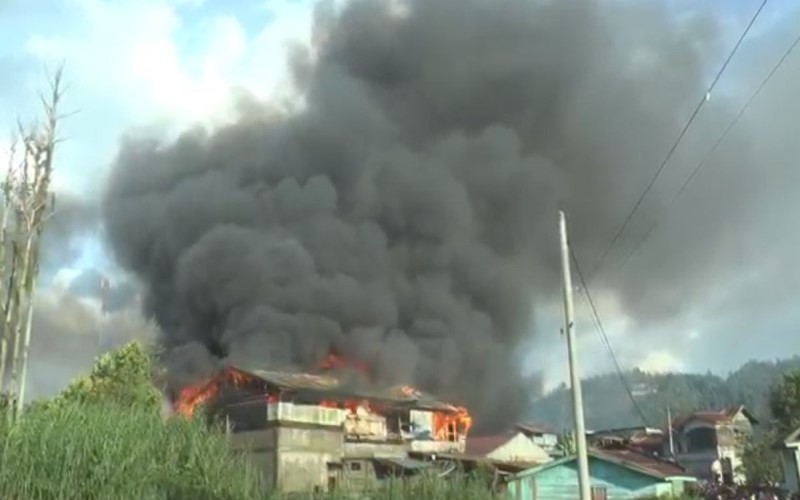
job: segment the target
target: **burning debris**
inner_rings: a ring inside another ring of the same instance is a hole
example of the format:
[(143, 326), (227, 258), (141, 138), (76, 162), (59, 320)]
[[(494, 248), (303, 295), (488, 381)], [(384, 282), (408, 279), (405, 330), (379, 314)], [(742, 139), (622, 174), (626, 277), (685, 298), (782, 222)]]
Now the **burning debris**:
[[(590, 251), (607, 242), (607, 229), (618, 222), (622, 186), (634, 186), (651, 174), (640, 167), (674, 130), (684, 97), (700, 85), (701, 51), (709, 45), (708, 29), (674, 33), (665, 14), (633, 9), (625, 13), (642, 17), (632, 24), (652, 38), (633, 44), (614, 22), (618, 17), (585, 0), (538, 2), (467, 0), (407, 0), (401, 16), (389, 1), (351, 0), (338, 12), (321, 3), (314, 28), (315, 46), (294, 51), (291, 66), (305, 105), (290, 116), (248, 109), (239, 122), (213, 132), (189, 131), (172, 144), (130, 140), (122, 145), (103, 204), (107, 232), (118, 261), (145, 282), (147, 313), (157, 319), (176, 386), (196, 378), (217, 363), (299, 372), (314, 371), (322, 357), (333, 351), (368, 362), (368, 379), (380, 386), (408, 384), (468, 405), (482, 427), (498, 427), (516, 420), (540, 386), (521, 375), (519, 350), (531, 331), (533, 303), (557, 290), (554, 213), (564, 204), (579, 214), (574, 225)], [(179, 403), (188, 411), (215, 391), (214, 385), (185, 389)], [(437, 419), (437, 429), (449, 429), (454, 421), (448, 416)], [(657, 64), (631, 62), (670, 60), (668, 73)], [(340, 358), (326, 359), (329, 369), (340, 368)], [(470, 422), (464, 411), (455, 426)], [(682, 278), (671, 269), (669, 279)]]

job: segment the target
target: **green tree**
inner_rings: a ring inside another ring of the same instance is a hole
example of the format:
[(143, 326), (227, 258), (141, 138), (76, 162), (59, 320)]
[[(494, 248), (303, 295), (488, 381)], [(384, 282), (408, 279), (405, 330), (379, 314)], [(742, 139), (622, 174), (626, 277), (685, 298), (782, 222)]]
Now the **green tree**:
[(749, 482), (756, 484), (770, 483), (778, 481), (782, 478), (780, 455), (776, 449), (791, 431), (800, 426), (800, 371), (793, 371), (784, 374), (777, 385), (770, 391), (769, 404), (772, 420), (768, 423), (769, 427), (765, 434), (747, 445), (743, 457), (743, 466)]
[(100, 357), (90, 373), (73, 381), (65, 390), (52, 400), (42, 405), (58, 407), (74, 403), (118, 403), (125, 406), (156, 410), (160, 408), (161, 394), (153, 384), (155, 373), (151, 355), (147, 348), (136, 340)]
[(782, 479), (782, 473), (780, 456), (774, 448), (777, 438), (774, 430), (751, 442), (746, 444), (742, 459), (743, 468), (749, 483), (762, 485), (775, 483)]
[(770, 394), (770, 405), (775, 429), (784, 437), (795, 429), (800, 426), (800, 369), (784, 375), (781, 381)]

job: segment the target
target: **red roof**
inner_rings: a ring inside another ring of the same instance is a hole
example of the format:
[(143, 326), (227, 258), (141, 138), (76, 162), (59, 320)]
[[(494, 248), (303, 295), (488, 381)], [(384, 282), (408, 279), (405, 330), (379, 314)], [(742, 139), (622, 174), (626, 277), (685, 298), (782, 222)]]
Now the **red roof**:
[(757, 423), (755, 417), (742, 405), (737, 407), (731, 407), (715, 410), (703, 410), (695, 412), (677, 419), (673, 423), (673, 428), (679, 429), (694, 420), (699, 420), (711, 424), (724, 424), (731, 423), (734, 417), (741, 412), (753, 423)]
[(482, 436), (467, 437), (466, 441), (465, 454), (473, 456), (485, 456), (504, 445), (516, 436), (512, 433), (505, 433), (507, 434)]
[(647, 452), (653, 452), (659, 450), (663, 445), (665, 441), (665, 435), (652, 434), (650, 435), (645, 435), (635, 436), (630, 439), (629, 446), (632, 448)]
[(685, 475), (686, 471), (681, 467), (675, 463), (663, 460), (629, 449), (606, 449), (600, 450), (592, 449), (591, 454), (599, 458), (607, 460), (644, 473), (653, 476), (661, 478), (665, 478)]

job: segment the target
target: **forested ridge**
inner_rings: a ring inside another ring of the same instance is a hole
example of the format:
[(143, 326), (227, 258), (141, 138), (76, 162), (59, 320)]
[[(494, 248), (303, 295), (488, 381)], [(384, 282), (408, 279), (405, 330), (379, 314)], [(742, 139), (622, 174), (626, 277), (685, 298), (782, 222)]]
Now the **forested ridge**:
[[(750, 361), (726, 376), (709, 373), (703, 374), (672, 373), (664, 374), (651, 374), (636, 369), (622, 374), (631, 390), (643, 416), (637, 411), (617, 372), (584, 379), (583, 392), (586, 423), (589, 429), (604, 429), (645, 424), (652, 427), (662, 427), (666, 424), (668, 406), (674, 416), (701, 409), (712, 409), (743, 404), (761, 421), (767, 423), (771, 418), (769, 404), (770, 390), (778, 383), (784, 373), (800, 369), (800, 356), (773, 361)], [(534, 402), (530, 413), (531, 419), (547, 424), (556, 429), (562, 430), (572, 425), (570, 391), (563, 385)]]

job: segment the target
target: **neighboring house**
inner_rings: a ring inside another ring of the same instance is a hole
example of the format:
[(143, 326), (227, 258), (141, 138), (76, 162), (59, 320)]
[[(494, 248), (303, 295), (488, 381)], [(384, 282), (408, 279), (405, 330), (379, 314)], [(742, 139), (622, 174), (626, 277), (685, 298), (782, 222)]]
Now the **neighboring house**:
[(660, 429), (639, 426), (587, 432), (587, 439), (591, 447), (601, 448), (622, 445), (648, 455), (659, 457), (665, 455), (664, 451), (666, 439), (664, 431)]
[(467, 437), (465, 449), (465, 454), (469, 456), (482, 457), (501, 462), (522, 462), (531, 464), (541, 464), (551, 461), (550, 455), (543, 449), (534, 443), (521, 432), (498, 435)]
[(537, 423), (532, 422), (530, 423), (521, 423), (514, 425), (515, 429), (523, 434), (535, 444), (543, 449), (552, 456), (557, 453), (558, 434), (548, 427)]
[[(625, 449), (591, 450), (589, 458), (589, 470), (593, 500), (608, 500), (658, 496), (678, 496), (684, 493), (686, 484), (695, 481), (679, 465)], [(507, 481), (507, 499), (512, 500), (573, 500), (579, 497), (577, 464), (575, 456), (571, 456), (544, 464), (513, 475)]]
[(791, 493), (800, 494), (800, 428), (798, 428), (786, 438), (783, 444), (782, 455), (782, 459), (784, 478), (784, 488)]
[(741, 471), (743, 451), (752, 434), (754, 426), (758, 424), (757, 419), (743, 406), (719, 410), (699, 411), (675, 420), (672, 425), (674, 433), (675, 459), (689, 472), (700, 479), (718, 481), (728, 484), (741, 484), (746, 480)]

